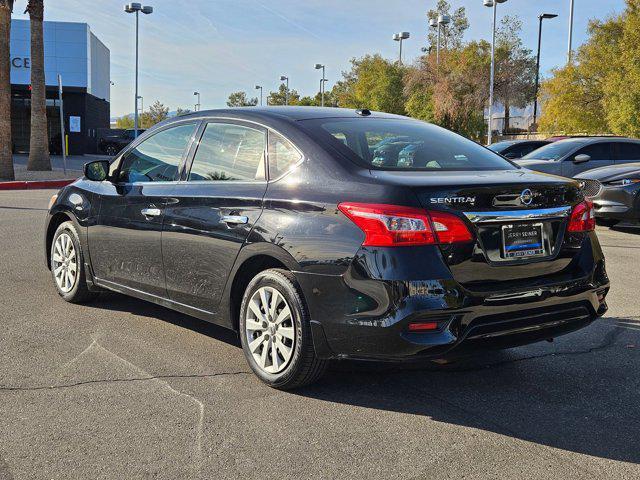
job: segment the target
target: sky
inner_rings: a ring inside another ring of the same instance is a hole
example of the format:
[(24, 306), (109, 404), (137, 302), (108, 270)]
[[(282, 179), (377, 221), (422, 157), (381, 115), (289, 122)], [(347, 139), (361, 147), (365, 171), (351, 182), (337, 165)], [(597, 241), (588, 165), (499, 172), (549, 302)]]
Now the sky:
[[(394, 32), (409, 31), (412, 36), (403, 45), (405, 63), (410, 63), (420, 55), (420, 48), (426, 44), (427, 27), (426, 12), (435, 6), (436, 0), (147, 0), (154, 9), (153, 15), (140, 15), (140, 93), (144, 98), (145, 108), (157, 99), (174, 111), (178, 107), (194, 109), (194, 91), (201, 92), (202, 109), (224, 107), (228, 94), (242, 89), (255, 97), (254, 85), (263, 85), (265, 94), (278, 88), (280, 74), (290, 77), (290, 87), (303, 95), (314, 95), (319, 89), (320, 72), (313, 69), (316, 63), (325, 63), (329, 89), (349, 67), (351, 58), (377, 52), (388, 58), (398, 58), (398, 43), (391, 40)], [(85, 22), (111, 51), (111, 117), (131, 113), (133, 109), (135, 17), (124, 12), (125, 0), (45, 0), (45, 20)], [(498, 17), (517, 14), (523, 22), (523, 40), (534, 52), (537, 47), (539, 13), (556, 13), (560, 17), (544, 22), (541, 70), (543, 76), (566, 61), (569, 8), (569, 0), (508, 0), (498, 6)], [(624, 10), (624, 0), (575, 0), (574, 46), (586, 40), (588, 19), (603, 19)], [(465, 40), (490, 39), (492, 14), (481, 0), (449, 0), (453, 7), (465, 6), (470, 23)], [(27, 0), (15, 0), (14, 18), (27, 18), (22, 12)]]

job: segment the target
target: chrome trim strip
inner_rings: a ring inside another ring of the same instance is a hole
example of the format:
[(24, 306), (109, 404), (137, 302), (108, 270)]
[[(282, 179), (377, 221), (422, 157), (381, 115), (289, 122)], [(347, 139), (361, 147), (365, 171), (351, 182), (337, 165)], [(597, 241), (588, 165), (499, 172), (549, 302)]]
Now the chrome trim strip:
[(483, 223), (513, 221), (535, 220), (568, 217), (571, 211), (571, 206), (561, 207), (543, 209), (515, 210), (505, 211), (477, 212), (464, 212), (465, 216), (473, 223)]

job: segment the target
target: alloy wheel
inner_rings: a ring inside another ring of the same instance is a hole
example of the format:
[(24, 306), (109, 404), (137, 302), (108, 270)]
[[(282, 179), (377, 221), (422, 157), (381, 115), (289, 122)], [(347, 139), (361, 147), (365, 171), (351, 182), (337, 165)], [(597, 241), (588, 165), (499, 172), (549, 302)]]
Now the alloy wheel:
[(273, 287), (261, 287), (254, 293), (249, 301), (245, 318), (245, 331), (248, 348), (258, 366), (267, 373), (275, 374), (283, 371), (290, 362), (294, 351), (296, 339), (296, 331), (291, 309), (284, 296)]
[(54, 244), (54, 249), (52, 255), (52, 269), (56, 283), (61, 292), (68, 293), (73, 289), (76, 283), (78, 275), (78, 267), (76, 250), (72, 240), (69, 234), (65, 232), (58, 236)]

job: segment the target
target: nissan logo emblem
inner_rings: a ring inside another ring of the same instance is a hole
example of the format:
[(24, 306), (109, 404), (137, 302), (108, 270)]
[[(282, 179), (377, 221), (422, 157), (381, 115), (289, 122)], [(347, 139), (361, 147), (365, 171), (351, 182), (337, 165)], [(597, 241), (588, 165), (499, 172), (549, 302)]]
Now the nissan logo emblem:
[(520, 200), (523, 205), (527, 205), (527, 206), (531, 204), (533, 200), (533, 194), (531, 190), (529, 189), (525, 189), (520, 195)]

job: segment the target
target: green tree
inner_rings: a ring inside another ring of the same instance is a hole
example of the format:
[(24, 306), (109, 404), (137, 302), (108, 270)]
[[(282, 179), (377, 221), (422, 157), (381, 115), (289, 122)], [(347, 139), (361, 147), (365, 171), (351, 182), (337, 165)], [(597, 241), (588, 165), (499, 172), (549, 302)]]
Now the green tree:
[(13, 0), (0, 0), (0, 179), (11, 180), (15, 179), (13, 164), (12, 149), (11, 114), (10, 51), (10, 38), (11, 16), (13, 8)]
[(330, 94), (336, 99), (338, 106), (348, 108), (365, 108), (398, 114), (405, 114), (404, 82), (403, 77), (407, 69), (400, 64), (384, 59), (380, 54), (374, 54), (351, 60), (352, 66), (350, 71), (343, 73), (343, 79), (337, 82)]
[(191, 110), (189, 109), (184, 109), (180, 107), (178, 107), (175, 114), (176, 116), (180, 116), (185, 115), (191, 113)]
[(627, 0), (627, 7), (622, 17), (610, 19), (606, 22), (594, 24), (596, 31), (592, 39), (604, 50), (596, 52), (586, 48), (592, 60), (598, 59), (608, 66), (600, 66), (599, 72), (605, 67), (605, 81), (601, 83), (604, 95), (602, 104), (610, 131), (616, 134), (636, 137), (640, 136), (640, 0)]
[(482, 41), (470, 43), (462, 48), (450, 50), (437, 66), (434, 56), (423, 56), (413, 68), (409, 69), (406, 76), (407, 112), (412, 116), (433, 122), (471, 138), (480, 140), (485, 133), (484, 108), (488, 99), (488, 92), (490, 57), (490, 46), (488, 42)]
[(119, 129), (133, 129), (134, 127), (134, 120), (133, 115), (126, 115), (116, 119), (116, 127)]
[(156, 100), (147, 111), (142, 113), (139, 118), (140, 128), (146, 129), (150, 128), (156, 124), (168, 118), (169, 108), (163, 105), (160, 101)]
[(535, 83), (536, 61), (530, 49), (525, 48), (521, 39), (522, 23), (517, 16), (505, 16), (502, 20), (496, 36), (496, 71), (494, 87), (496, 100), (502, 104), (505, 112), (504, 125), (504, 130), (508, 132), (510, 124), (510, 111), (511, 107), (523, 108), (532, 103), (535, 97)]
[[(267, 97), (268, 105), (283, 105), (287, 104), (285, 100), (287, 95), (286, 86), (283, 82), (279, 87), (278, 91), (276, 92), (271, 91)], [(288, 93), (288, 100), (288, 105), (298, 105), (300, 101), (300, 96), (298, 92), (294, 89), (290, 89)]]
[(248, 98), (246, 92), (242, 91), (238, 91), (230, 94), (227, 101), (227, 106), (232, 107), (238, 107), (255, 106), (259, 103), (257, 98)]
[(628, 70), (623, 69), (622, 60), (625, 55), (622, 42), (627, 18), (624, 14), (604, 21), (592, 21), (589, 26), (589, 38), (578, 50), (573, 58), (573, 62), (564, 67), (554, 70), (551, 77), (542, 83), (539, 97), (542, 107), (542, 113), (539, 124), (539, 131), (596, 134), (610, 131), (610, 121), (620, 127), (611, 131), (623, 134), (630, 133), (615, 121), (628, 106), (629, 102), (618, 103), (626, 93), (620, 90), (632, 91), (629, 84), (625, 83), (624, 76), (629, 74)]
[(438, 0), (436, 8), (428, 11), (427, 16), (428, 40), (428, 44), (435, 51), (437, 44), (437, 30), (429, 27), (429, 21), (432, 19), (437, 19), (439, 15), (449, 15), (451, 19), (451, 23), (441, 28), (441, 48), (448, 49), (460, 49), (463, 45), (463, 39), (465, 31), (469, 28), (469, 23), (466, 14), (465, 7), (461, 7), (451, 13), (452, 6), (445, 0)]

